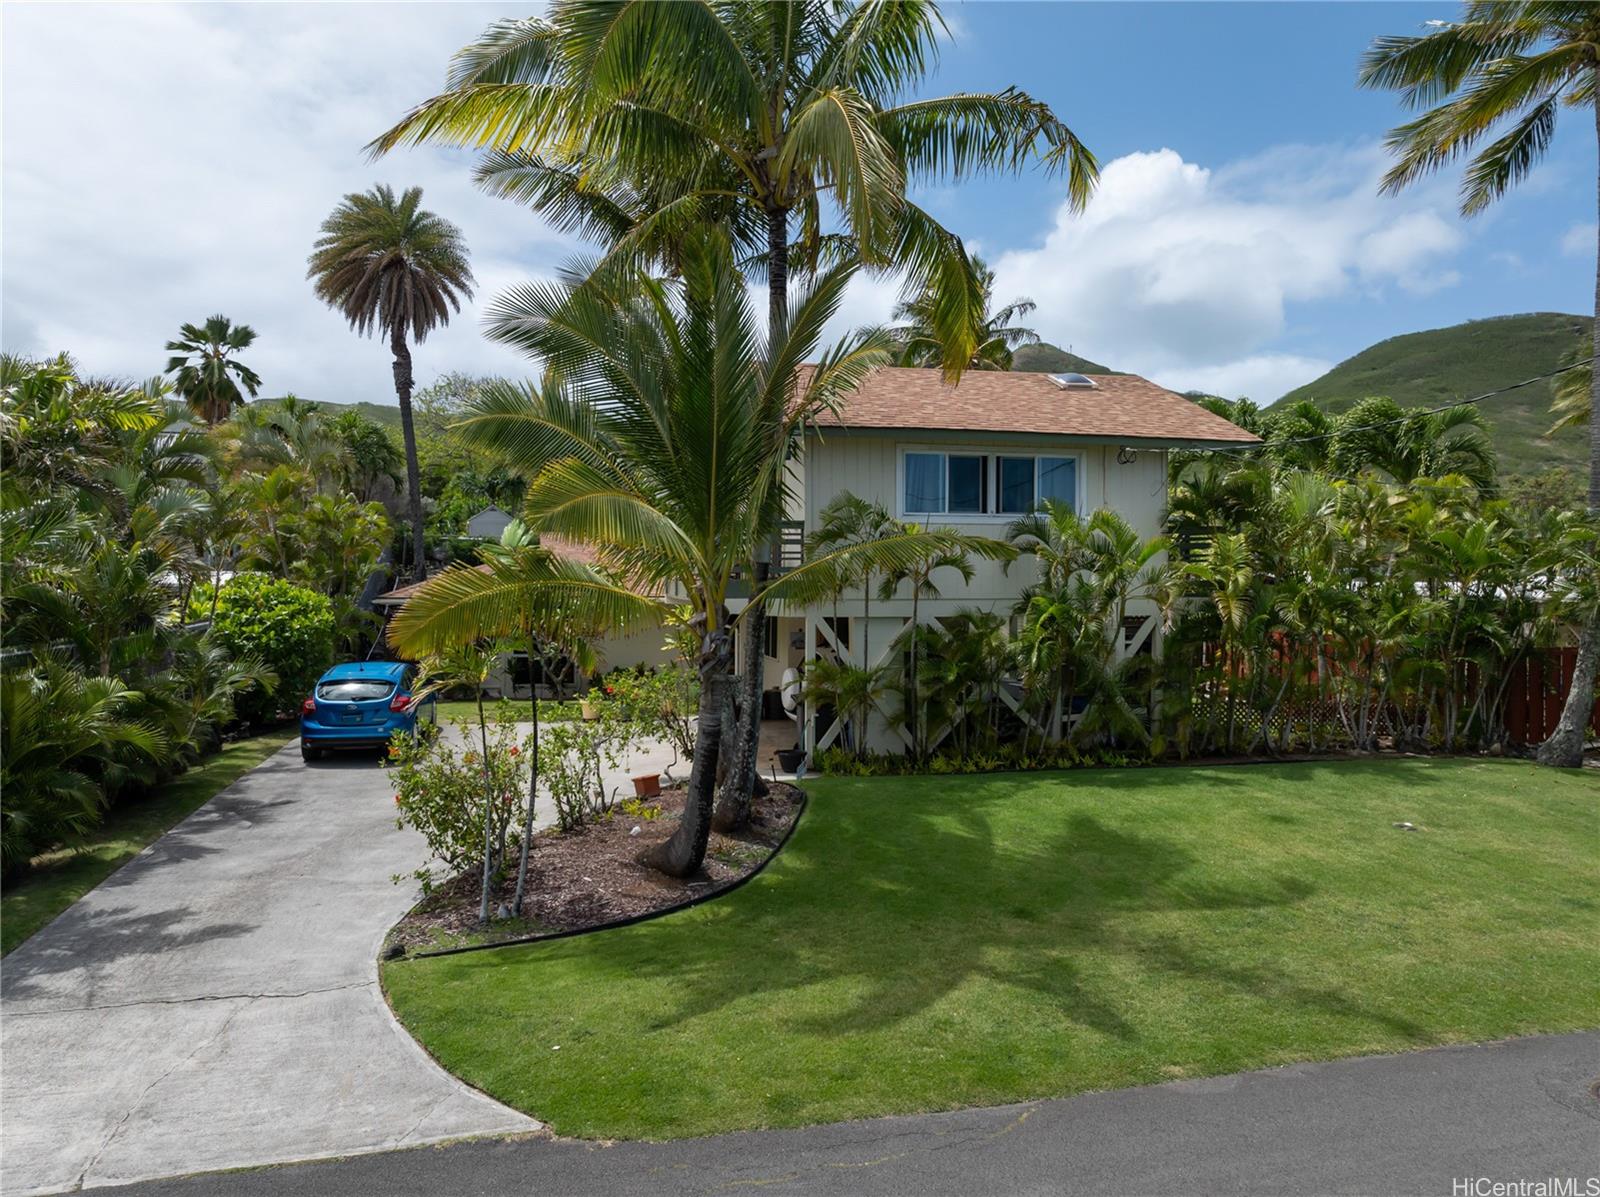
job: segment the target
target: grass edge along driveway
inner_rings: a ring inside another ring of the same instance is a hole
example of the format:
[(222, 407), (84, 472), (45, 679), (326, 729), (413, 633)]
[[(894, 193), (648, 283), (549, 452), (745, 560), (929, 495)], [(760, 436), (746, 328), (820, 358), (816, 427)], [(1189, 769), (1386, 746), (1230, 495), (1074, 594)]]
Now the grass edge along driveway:
[(88, 836), (82, 847), (58, 849), (35, 857), (30, 869), (0, 896), (0, 955), (8, 954), (189, 814), (298, 736), (298, 724), (287, 724), (231, 742), (145, 797), (110, 807), (101, 825)]
[(384, 983), (397, 1017), (448, 1070), (563, 1134), (599, 1138), (665, 1138), (1019, 1101), (1327, 1058), (1594, 1026), (1600, 973), (1600, 785), (1589, 771), (1538, 770), (1522, 761), (1394, 760), (937, 778), (822, 779), (809, 784), (813, 802), (785, 851), (758, 879), (724, 899), (652, 922), (566, 941), (385, 965)]

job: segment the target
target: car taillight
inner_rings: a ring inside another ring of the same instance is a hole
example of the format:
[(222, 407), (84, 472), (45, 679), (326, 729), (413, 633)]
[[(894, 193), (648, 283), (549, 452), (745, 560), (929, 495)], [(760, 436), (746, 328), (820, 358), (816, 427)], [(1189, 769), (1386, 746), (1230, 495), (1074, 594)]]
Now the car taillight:
[(315, 701), (313, 697), (306, 697), (301, 704), (301, 711), (303, 715), (311, 715), (315, 713), (316, 709)]
[(407, 695), (397, 693), (392, 699), (389, 705), (390, 712), (403, 713), (408, 709), (411, 703), (411, 698)]

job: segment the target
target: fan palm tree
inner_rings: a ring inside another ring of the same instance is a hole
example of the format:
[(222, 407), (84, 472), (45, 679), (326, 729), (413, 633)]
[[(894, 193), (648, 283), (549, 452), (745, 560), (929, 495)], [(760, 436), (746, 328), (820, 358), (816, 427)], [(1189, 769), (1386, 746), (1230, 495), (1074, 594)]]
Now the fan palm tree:
[(248, 325), (234, 325), (226, 315), (216, 314), (207, 319), (203, 325), (182, 324), (179, 339), (167, 342), (166, 347), (172, 354), (164, 371), (174, 375), (175, 389), (196, 416), (209, 424), (216, 424), (228, 418), (236, 406), (246, 401), (241, 389), (254, 399), (262, 385), (259, 376), (239, 360), (237, 355), (254, 343), (257, 333)]
[[(710, 829), (734, 626), (726, 606), (734, 576), (776, 532), (791, 497), (785, 466), (806, 422), (887, 358), (887, 337), (867, 333), (820, 355), (820, 363), (797, 386), (796, 367), (813, 354), (854, 270), (846, 264), (826, 272), (796, 302), (775, 344), (765, 345), (726, 231), (706, 229), (685, 239), (682, 277), (674, 282), (637, 277), (631, 290), (600, 293), (576, 278), (537, 290), (529, 340), (551, 366), (541, 386), (490, 385), (468, 407), (460, 435), (529, 478), (526, 507), (531, 528), (595, 547), (606, 573), (582, 577), (570, 562), (554, 577), (532, 576), (485, 591), (477, 605), (449, 598), (462, 570), (441, 575), (409, 602), (390, 633), (401, 651), (417, 652), (509, 622), (520, 628), (530, 607), (595, 627), (666, 620), (677, 603), (648, 597), (676, 586), (697, 632), (700, 688), (697, 743), (684, 813), (673, 834), (651, 857), (657, 866), (676, 877), (694, 873), (703, 860)], [(824, 555), (757, 588), (753, 601), (811, 602), (824, 593), (832, 572), (870, 559), (881, 572), (939, 544), (953, 548), (974, 538), (935, 533), (905, 534)]]
[[(1471, 0), (1459, 21), (1444, 23), (1422, 36), (1390, 36), (1377, 39), (1362, 60), (1360, 79), (1364, 86), (1398, 89), (1408, 104), (1426, 111), (1391, 131), (1387, 143), (1399, 159), (1384, 179), (1384, 190), (1394, 192), (1463, 156), (1471, 155), (1461, 190), (1461, 209), (1467, 216), (1480, 212), (1525, 178), (1548, 150), (1561, 107), (1596, 110), (1600, 76), (1600, 7), (1585, 0)], [(1541, 763), (1580, 766), (1587, 722), (1576, 715), (1590, 710), (1600, 646), (1600, 625), (1590, 624), (1579, 632), (1579, 663), (1558, 730), (1539, 750)], [(1595, 399), (1600, 372), (1590, 371), (1590, 449), (1589, 510), (1600, 514), (1600, 402)], [(1600, 318), (1600, 254), (1597, 250), (1595, 312)], [(1595, 320), (1591, 356), (1600, 356), (1600, 319)], [(1506, 131), (1484, 146), (1482, 140), (1506, 125)]]
[(422, 342), (433, 329), (447, 325), (452, 312), (459, 312), (462, 297), (471, 297), (473, 279), (464, 242), (458, 227), (421, 207), (422, 190), (413, 186), (397, 197), (390, 187), (380, 184), (368, 192), (348, 194), (323, 223), (307, 267), (317, 296), (344, 316), (358, 335), (388, 335), (406, 458), (408, 514), (412, 529), (415, 578), (426, 576), (426, 566), (421, 484), (411, 398), (414, 382), (409, 341)]
[[(979, 370), (1011, 370), (1013, 365), (1013, 351), (1020, 346), (1039, 343), (1038, 333), (1015, 322), (1030, 315), (1037, 308), (1033, 300), (1025, 298), (1014, 299), (997, 311), (991, 311), (994, 272), (977, 255), (971, 257), (972, 269), (979, 282), (983, 298), (983, 312), (976, 331), (976, 346), (964, 368)], [(894, 319), (908, 322), (894, 331), (902, 346), (898, 364), (905, 366), (934, 367), (943, 365), (947, 356), (935, 325), (939, 298), (936, 288), (930, 287), (896, 307)]]

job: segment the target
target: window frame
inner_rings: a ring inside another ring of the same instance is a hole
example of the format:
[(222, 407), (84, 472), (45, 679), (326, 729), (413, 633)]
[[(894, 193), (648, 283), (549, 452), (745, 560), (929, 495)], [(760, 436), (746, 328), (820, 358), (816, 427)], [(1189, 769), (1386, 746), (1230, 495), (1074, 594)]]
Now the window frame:
[[(1043, 473), (1040, 462), (1045, 459), (1073, 461), (1074, 475), (1073, 510), (1081, 514), (1084, 509), (1085, 475), (1085, 455), (1080, 449), (1068, 448), (1046, 450), (1004, 446), (984, 447), (955, 444), (938, 445), (908, 443), (897, 446), (895, 490), (895, 508), (898, 519), (923, 523), (937, 521), (947, 524), (1005, 524), (1020, 518), (1026, 512), (1000, 512), (1000, 458), (1030, 458), (1033, 462), (1034, 504), (1039, 503), (1039, 486)], [(937, 454), (945, 460), (945, 512), (923, 512), (907, 511), (906, 506), (907, 454)], [(985, 502), (988, 509), (982, 512), (949, 512), (949, 458), (953, 457), (985, 457)]]

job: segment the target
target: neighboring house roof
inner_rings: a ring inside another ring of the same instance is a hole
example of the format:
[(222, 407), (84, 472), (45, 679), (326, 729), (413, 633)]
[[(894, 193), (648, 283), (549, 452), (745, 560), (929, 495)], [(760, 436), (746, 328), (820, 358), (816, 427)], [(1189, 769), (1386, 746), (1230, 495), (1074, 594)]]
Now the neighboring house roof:
[(824, 413), (814, 422), (822, 428), (973, 431), (1067, 436), (1125, 442), (1156, 442), (1172, 444), (1257, 444), (1258, 437), (1180, 395), (1133, 374), (1096, 374), (1090, 386), (1062, 386), (1047, 373), (970, 370), (955, 387), (947, 385), (938, 369), (883, 367), (870, 374), (857, 390), (841, 401), (839, 413)]
[(511, 522), (514, 517), (510, 513), (492, 505), (479, 511), (468, 519), (466, 525), (469, 535), (485, 538), (497, 538)]
[[(398, 606), (402, 605), (419, 591), (426, 582), (417, 582), (388, 591), (379, 595), (374, 600), (374, 605), (379, 607)], [(489, 573), (489, 566), (481, 564), (475, 567), (479, 572)]]

